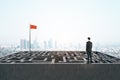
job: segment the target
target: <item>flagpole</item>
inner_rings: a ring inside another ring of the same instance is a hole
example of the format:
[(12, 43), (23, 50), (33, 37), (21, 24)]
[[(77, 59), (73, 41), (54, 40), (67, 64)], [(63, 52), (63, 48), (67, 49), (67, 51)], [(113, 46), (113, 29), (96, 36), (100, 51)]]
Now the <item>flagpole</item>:
[(31, 53), (31, 30), (29, 26), (29, 53)]
[(37, 29), (37, 26), (35, 25), (31, 25), (30, 23), (29, 32), (29, 53), (31, 53), (31, 29)]

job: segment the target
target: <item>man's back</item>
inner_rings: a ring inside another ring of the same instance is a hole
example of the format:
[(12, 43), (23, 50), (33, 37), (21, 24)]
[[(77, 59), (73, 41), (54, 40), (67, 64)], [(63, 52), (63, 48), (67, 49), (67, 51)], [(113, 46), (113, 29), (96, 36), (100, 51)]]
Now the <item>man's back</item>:
[(92, 63), (92, 42), (90, 41), (90, 37), (88, 37), (88, 41), (86, 43), (86, 51), (88, 58), (87, 64), (88, 63)]
[(86, 46), (86, 50), (87, 52), (91, 52), (92, 50), (92, 42), (91, 41), (87, 41)]

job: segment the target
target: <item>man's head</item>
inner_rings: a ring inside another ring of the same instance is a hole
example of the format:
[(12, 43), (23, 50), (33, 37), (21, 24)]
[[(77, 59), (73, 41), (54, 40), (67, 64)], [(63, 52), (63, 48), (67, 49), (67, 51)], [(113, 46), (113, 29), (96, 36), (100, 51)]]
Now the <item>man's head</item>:
[(88, 37), (88, 40), (90, 40), (90, 37)]

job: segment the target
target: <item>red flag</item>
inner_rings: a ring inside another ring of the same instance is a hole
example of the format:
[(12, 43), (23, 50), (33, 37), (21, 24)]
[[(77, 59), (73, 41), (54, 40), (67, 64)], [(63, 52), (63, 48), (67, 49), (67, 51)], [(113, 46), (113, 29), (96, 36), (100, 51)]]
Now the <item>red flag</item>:
[(30, 25), (30, 29), (37, 29), (37, 26), (35, 25)]

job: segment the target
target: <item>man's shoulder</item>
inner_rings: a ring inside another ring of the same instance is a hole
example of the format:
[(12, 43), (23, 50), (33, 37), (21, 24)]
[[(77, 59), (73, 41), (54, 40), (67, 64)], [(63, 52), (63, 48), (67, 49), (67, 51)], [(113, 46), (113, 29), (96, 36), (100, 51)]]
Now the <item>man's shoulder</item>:
[(93, 42), (90, 41), (86, 41), (91, 43)]
[(92, 42), (91, 41), (87, 41), (87, 43), (91, 43), (92, 45)]

